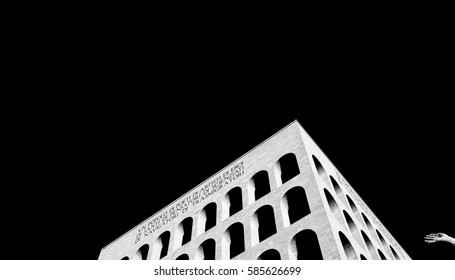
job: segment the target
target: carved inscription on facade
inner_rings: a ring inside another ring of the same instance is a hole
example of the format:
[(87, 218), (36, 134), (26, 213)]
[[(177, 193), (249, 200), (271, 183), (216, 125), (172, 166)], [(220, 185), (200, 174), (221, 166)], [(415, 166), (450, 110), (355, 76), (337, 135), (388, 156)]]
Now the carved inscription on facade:
[(404, 255), (401, 249), (401, 248), (395, 240), (376, 217), (369, 208), (358, 195), (350, 185), (338, 171), (336, 171), (336, 174), (338, 179), (344, 186), (351, 196), (357, 203), (366, 214), (371, 218), (373, 222), (378, 228), (383, 236), (385, 236), (397, 251), (402, 255)]
[(135, 243), (137, 243), (142, 239), (152, 234), (159, 229), (186, 212), (190, 208), (202, 203), (212, 195), (231, 183), (244, 174), (244, 165), (242, 161), (227, 169), (219, 175), (215, 177), (201, 186), (199, 186), (192, 192), (180, 199), (168, 208), (166, 208), (160, 213), (154, 216), (148, 221), (138, 228)]

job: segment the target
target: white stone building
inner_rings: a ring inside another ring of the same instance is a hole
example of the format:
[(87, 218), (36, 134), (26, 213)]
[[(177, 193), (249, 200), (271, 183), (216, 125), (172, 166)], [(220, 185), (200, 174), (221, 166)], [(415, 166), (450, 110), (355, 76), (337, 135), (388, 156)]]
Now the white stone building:
[(153, 260), (196, 259), (247, 259), (385, 259), (394, 260), (410, 258), (335, 167), (318, 147), (296, 120), (228, 166), (188, 192), (101, 250), (99, 259), (149, 259)]

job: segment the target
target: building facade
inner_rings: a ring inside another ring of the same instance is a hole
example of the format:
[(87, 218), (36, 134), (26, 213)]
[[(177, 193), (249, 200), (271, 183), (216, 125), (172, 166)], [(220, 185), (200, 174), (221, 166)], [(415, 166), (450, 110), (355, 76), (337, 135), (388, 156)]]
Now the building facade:
[(204, 182), (191, 190), (145, 221), (102, 249), (98, 259), (137, 259), (164, 260), (187, 259), (193, 260), (210, 259), (222, 260), (237, 259), (253, 260), (258, 259), (357, 259), (388, 260), (411, 259), (408, 255), (314, 142), (298, 122), (295, 121)]

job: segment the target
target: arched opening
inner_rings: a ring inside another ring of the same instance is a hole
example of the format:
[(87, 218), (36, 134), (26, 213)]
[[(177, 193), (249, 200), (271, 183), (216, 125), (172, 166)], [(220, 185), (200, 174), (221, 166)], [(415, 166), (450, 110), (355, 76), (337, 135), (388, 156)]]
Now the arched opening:
[(147, 260), (149, 250), (150, 246), (148, 244), (144, 244), (139, 248), (133, 256), (132, 260)]
[(352, 200), (347, 194), (346, 196), (347, 200), (351, 209), (354, 214), (358, 213), (358, 210), (355, 204)]
[(273, 207), (269, 205), (264, 205), (258, 209), (253, 215), (251, 223), (252, 233), (252, 240), (253, 246), (258, 243), (263, 241), (277, 232)]
[(380, 249), (377, 249), (378, 252), (381, 260), (387, 260), (387, 259), (383, 253)]
[(333, 197), (327, 189), (324, 189), (324, 193), (327, 201), (331, 210), (332, 213), (339, 211), (338, 205)]
[(222, 204), (223, 206), (222, 214), (222, 218), (223, 220), (233, 215), (242, 210), (243, 206), (242, 197), (242, 191), (240, 187), (234, 187), (228, 192), (223, 200)]
[(183, 254), (179, 256), (175, 259), (178, 260), (189, 260), (189, 256), (187, 254)]
[(368, 218), (366, 217), (364, 213), (361, 214), (366, 226), (368, 230), (372, 237), (376, 239), (376, 241), (379, 241), (376, 237), (374, 229)]
[(341, 213), (339, 208), (338, 205), (333, 197), (328, 190), (324, 188), (324, 193), (330, 209), (332, 214), (336, 219), (340, 225), (344, 228), (346, 228), (346, 227), (342, 219)]
[(356, 260), (358, 259), (355, 251), (348, 239), (342, 232), (339, 232), (339, 236), (346, 256), (348, 260)]
[(228, 228), (223, 236), (222, 241), (222, 245), (223, 249), (222, 254), (223, 259), (231, 259), (235, 257), (245, 251), (244, 228), (242, 223), (237, 222), (233, 224)]
[(291, 241), (289, 251), (289, 255), (291, 260), (323, 260), (323, 258), (319, 242), (316, 233), (312, 230), (307, 229), (301, 231), (294, 236)]
[(385, 247), (387, 246), (387, 243), (380, 232), (377, 230), (376, 229), (376, 234), (377, 234), (382, 245)]
[(363, 230), (361, 230), (361, 234), (363, 239), (370, 254), (372, 259), (375, 260), (379, 259), (377, 255), (374, 247), (371, 241), (368, 236), (367, 236)]
[(169, 231), (165, 231), (160, 235), (154, 243), (152, 248), (151, 259), (156, 260), (156, 259), (160, 259), (166, 256), (168, 252), (170, 237), (170, 233)]
[(203, 210), (199, 213), (197, 229), (197, 235), (201, 234), (209, 230), (216, 225), (217, 207), (216, 203), (212, 202), (205, 206)]
[(324, 168), (318, 159), (313, 155), (312, 154), (312, 158), (317, 171), (320, 176), (326, 175), (326, 172)]
[(191, 217), (187, 217), (189, 218), (184, 219), (181, 223), (183, 230), (182, 245), (184, 245), (190, 241), (191, 241), (192, 230), (193, 220)]
[(346, 198), (348, 202), (350, 208), (354, 214), (357, 221), (361, 223), (361, 219), (359, 211), (356, 205), (349, 195), (346, 195)]
[(215, 202), (214, 204), (213, 202), (209, 204), (204, 208), (206, 217), (205, 230), (206, 231), (207, 231), (216, 225), (217, 206)]
[(357, 242), (359, 244), (363, 247), (365, 248), (363, 245), (362, 239), (361, 238), (360, 233), (355, 223), (350, 216), (345, 210), (343, 210), (343, 214), (348, 225), (350, 231), (352, 235)]
[(365, 256), (361, 254), (360, 255), (360, 259), (363, 260), (367, 260)]
[(318, 159), (313, 155), (312, 154), (312, 158), (316, 168), (318, 174), (323, 180), (325, 184), (329, 185), (329, 180), (326, 172), (324, 168)]
[(129, 260), (129, 258), (130, 257), (126, 256), (121, 259), (122, 260)]
[(277, 250), (273, 249), (271, 249), (264, 251), (258, 258), (258, 260), (281, 260), (281, 258), (280, 254)]
[(282, 211), (285, 216), (283, 217), (285, 226), (292, 224), (302, 218), (311, 213), (304, 187), (297, 186), (287, 191), (283, 197), (281, 204)]
[(160, 254), (160, 259), (166, 256), (168, 252), (170, 237), (170, 233), (168, 230), (160, 235), (160, 239), (161, 239), (162, 246)]
[(343, 212), (343, 213), (349, 228), (351, 232), (352, 233), (358, 230), (357, 229), (357, 228), (354, 222), (349, 215), (344, 209)]
[(250, 199), (250, 203), (258, 200), (266, 195), (271, 192), (269, 179), (267, 171), (263, 170), (255, 174), (251, 179), (249, 183), (249, 189), (250, 193), (254, 194), (254, 199)]
[(399, 256), (398, 255), (392, 246), (389, 246), (390, 249), (393, 255), (396, 260), (400, 260)]
[(173, 248), (174, 250), (184, 245), (190, 241), (191, 241), (193, 223), (193, 219), (191, 217), (187, 217), (180, 223), (175, 232), (175, 234), (173, 244)]
[(388, 257), (392, 257), (391, 253), (388, 249), (389, 247), (387, 243), (381, 233), (376, 229), (376, 233), (379, 238), (380, 242), (383, 247), (383, 249), (386, 251), (384, 252), (390, 256)]
[(331, 176), (329, 176), (331, 183), (336, 194), (340, 200), (341, 201), (345, 204), (346, 204), (345, 197), (345, 195), (342, 190), (337, 181)]
[(195, 258), (197, 260), (215, 260), (215, 254), (216, 244), (214, 239), (207, 239), (201, 244), (197, 250)]
[(300, 174), (300, 172), (296, 156), (292, 153), (288, 153), (280, 158), (277, 162), (275, 168), (275, 172), (277, 179), (277, 184), (278, 186), (285, 183), (293, 178), (299, 174)]

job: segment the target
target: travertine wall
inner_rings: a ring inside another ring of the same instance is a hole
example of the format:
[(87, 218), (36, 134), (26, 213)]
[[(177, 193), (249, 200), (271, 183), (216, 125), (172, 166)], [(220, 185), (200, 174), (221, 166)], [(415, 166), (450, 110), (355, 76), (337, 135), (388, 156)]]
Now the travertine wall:
[[(387, 259), (410, 259), (377, 219), (303, 129), (297, 121), (295, 121), (221, 171), (187, 193), (156, 214), (109, 245), (102, 249), (99, 259), (121, 259), (125, 257), (132, 259), (140, 258), (137, 251), (145, 244), (151, 246), (146, 259), (159, 259), (160, 246), (156, 239), (164, 232), (170, 231), (169, 251), (163, 259), (175, 259), (185, 253), (191, 259), (197, 259), (200, 255), (199, 247), (206, 240), (211, 239), (215, 240), (216, 246), (215, 253), (216, 259), (230, 259), (229, 250), (229, 235), (226, 231), (232, 224), (240, 222), (244, 229), (245, 251), (232, 259), (256, 259), (267, 249), (276, 249), (280, 254), (281, 259), (296, 259), (291, 247), (291, 241), (295, 235), (303, 230), (311, 230), (316, 233), (323, 259), (360, 259), (360, 254), (369, 259), (379, 259), (377, 249), (381, 250)], [(301, 198), (308, 201), (311, 213), (289, 225), (283, 198), (287, 191), (295, 187), (303, 187), (307, 196)], [(254, 216), (257, 210), (266, 205), (273, 207), (277, 233), (258, 243), (256, 220)], [(300, 173), (282, 185), (281, 181), (278, 162), (281, 157), (292, 152), (296, 157)], [(260, 171), (267, 170), (271, 191), (256, 201), (251, 178)], [(225, 204), (227, 192), (236, 187), (241, 187), (243, 209), (229, 217), (228, 210)], [(204, 216), (201, 212), (205, 206), (212, 202), (216, 204), (216, 226), (205, 232)], [(182, 246), (180, 222), (190, 216), (193, 220), (191, 241)], [(372, 225), (369, 230), (361, 214), (362, 212)], [(371, 244), (365, 242), (360, 230), (371, 240)], [(314, 157), (320, 162), (323, 168), (318, 171)], [(330, 206), (326, 195), (327, 191), (333, 198)], [(382, 243), (379, 238), (376, 229), (383, 237)], [(340, 231), (346, 238), (342, 242)], [(358, 211), (351, 209), (354, 204)], [(351, 206), (346, 196), (352, 200)], [(390, 248), (395, 250), (395, 255)]]

